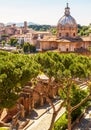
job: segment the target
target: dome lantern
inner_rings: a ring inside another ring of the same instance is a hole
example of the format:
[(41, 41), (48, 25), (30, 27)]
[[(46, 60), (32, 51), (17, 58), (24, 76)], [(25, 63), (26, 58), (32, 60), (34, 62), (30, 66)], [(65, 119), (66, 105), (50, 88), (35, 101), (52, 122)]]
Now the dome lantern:
[(67, 7), (65, 9), (65, 15), (70, 15), (70, 7), (69, 9), (68, 4), (67, 2)]

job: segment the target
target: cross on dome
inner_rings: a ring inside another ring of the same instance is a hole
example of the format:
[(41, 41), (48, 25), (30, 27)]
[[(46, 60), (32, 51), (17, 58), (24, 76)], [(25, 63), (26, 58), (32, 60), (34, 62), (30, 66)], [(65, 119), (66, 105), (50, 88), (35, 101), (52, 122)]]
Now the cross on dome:
[(68, 4), (70, 3), (67, 3), (67, 7), (68, 9)]

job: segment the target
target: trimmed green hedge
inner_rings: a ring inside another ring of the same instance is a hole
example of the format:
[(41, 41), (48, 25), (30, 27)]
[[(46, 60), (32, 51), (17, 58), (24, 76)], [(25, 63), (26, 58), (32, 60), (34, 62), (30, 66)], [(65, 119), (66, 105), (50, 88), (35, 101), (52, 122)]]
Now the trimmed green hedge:
[(65, 130), (67, 127), (68, 120), (67, 119), (67, 114), (65, 112), (56, 122), (54, 126), (54, 130)]

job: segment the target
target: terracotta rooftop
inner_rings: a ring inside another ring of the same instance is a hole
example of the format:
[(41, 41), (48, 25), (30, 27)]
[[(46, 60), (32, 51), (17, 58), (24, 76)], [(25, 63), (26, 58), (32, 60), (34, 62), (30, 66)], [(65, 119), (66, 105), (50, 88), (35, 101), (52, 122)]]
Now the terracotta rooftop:
[(50, 32), (46, 31), (34, 31), (34, 34), (50, 34)]
[(39, 40), (41, 41), (56, 41), (57, 37), (56, 39), (56, 36), (44, 36), (44, 38), (42, 39)]
[[(55, 36), (44, 36), (44, 38), (39, 40), (42, 41), (50, 41), (63, 42), (71, 42), (82, 41), (87, 40), (85, 39), (80, 37), (74, 38), (63, 38), (57, 39), (57, 37)], [(87, 38), (87, 39), (88, 42), (90, 38)], [(90, 39), (90, 41), (91, 41), (91, 40)]]

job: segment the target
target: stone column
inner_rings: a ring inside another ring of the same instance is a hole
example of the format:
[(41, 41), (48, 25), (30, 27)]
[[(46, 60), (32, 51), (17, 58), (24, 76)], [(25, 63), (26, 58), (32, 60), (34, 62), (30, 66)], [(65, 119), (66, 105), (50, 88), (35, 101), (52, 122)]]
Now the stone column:
[(25, 108), (26, 110), (26, 114), (29, 114), (29, 106), (30, 108), (29, 104), (30, 106), (29, 102), (29, 98), (28, 96), (25, 100), (26, 104)]
[(32, 97), (32, 101), (31, 106), (33, 110), (34, 108), (34, 99)]
[(18, 130), (19, 124), (17, 116), (13, 116), (12, 121), (12, 130), (14, 129)]
[(31, 95), (29, 93), (29, 113), (30, 115), (31, 107)]
[(21, 103), (20, 105), (21, 109), (21, 118), (24, 118), (25, 116), (25, 112), (24, 107)]
[(40, 97), (40, 105), (43, 106), (44, 104), (43, 96), (41, 92)]

